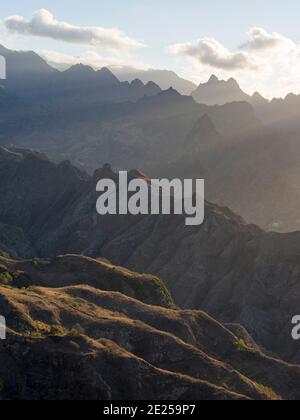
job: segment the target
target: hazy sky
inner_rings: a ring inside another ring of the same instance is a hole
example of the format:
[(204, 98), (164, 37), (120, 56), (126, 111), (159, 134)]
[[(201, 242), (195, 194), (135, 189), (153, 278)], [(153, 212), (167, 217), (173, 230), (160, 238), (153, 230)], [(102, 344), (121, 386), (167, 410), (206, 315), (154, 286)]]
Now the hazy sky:
[(20, 49), (32, 49), (43, 53), (54, 61), (71, 63), (81, 61), (98, 66), (110, 64), (173, 69), (180, 75), (198, 83), (205, 81), (212, 72), (223, 78), (236, 77), (247, 91), (252, 92), (256, 89), (269, 96), (283, 95), (290, 91), (300, 92), (300, 2), (296, 0), (253, 0), (249, 2), (237, 0), (212, 0), (208, 1), (190, 0), (112, 0), (108, 1), (94, 0), (79, 1), (73, 0), (11, 0), (1, 4), (0, 17), (1, 21), (0, 42), (11, 48)]

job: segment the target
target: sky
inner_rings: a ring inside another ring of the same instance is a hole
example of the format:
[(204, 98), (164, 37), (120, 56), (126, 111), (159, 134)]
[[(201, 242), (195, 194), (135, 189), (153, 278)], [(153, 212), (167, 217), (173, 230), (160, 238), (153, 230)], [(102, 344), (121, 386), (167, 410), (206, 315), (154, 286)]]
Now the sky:
[(237, 0), (212, 0), (208, 1), (194, 0), (112, 0), (108, 1), (94, 0), (79, 1), (75, 0), (11, 0), (1, 4), (0, 17), (0, 42), (8, 48), (20, 50), (34, 50), (55, 63), (67, 63), (82, 62), (98, 67), (109, 65), (148, 68), (168, 69), (176, 71), (180, 76), (191, 80), (198, 84), (204, 82), (213, 74), (225, 79), (235, 77), (247, 92), (252, 93), (257, 90), (269, 97), (284, 96), (291, 91), (300, 94), (300, 0), (254, 0), (250, 2)]

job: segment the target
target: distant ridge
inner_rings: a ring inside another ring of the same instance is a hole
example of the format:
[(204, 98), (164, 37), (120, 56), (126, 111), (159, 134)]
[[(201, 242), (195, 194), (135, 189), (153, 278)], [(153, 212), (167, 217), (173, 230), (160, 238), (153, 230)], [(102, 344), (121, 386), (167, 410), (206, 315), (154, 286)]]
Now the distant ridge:
[(245, 101), (249, 103), (254, 106), (263, 105), (268, 103), (268, 100), (264, 98), (257, 92), (252, 96), (246, 94), (240, 87), (237, 81), (233, 77), (226, 81), (224, 80), (220, 80), (213, 74), (208, 81), (204, 84), (200, 84), (196, 90), (192, 94), (193, 98), (199, 103), (212, 106), (217, 105), (223, 105), (227, 103)]
[(50, 66), (46, 61), (33, 51), (11, 51), (0, 44), (0, 54), (5, 57), (7, 68), (7, 79), (2, 82), (8, 94), (13, 94), (20, 98), (32, 101), (33, 100), (43, 104), (51, 103), (56, 100), (63, 100), (65, 105), (77, 104), (79, 100), (84, 101), (89, 105), (101, 102), (118, 102), (135, 101), (146, 96), (157, 95), (161, 90), (159, 86), (152, 82), (145, 85), (142, 81), (136, 80), (132, 83), (122, 82), (106, 67), (99, 70), (95, 70), (91, 67), (80, 63), (74, 65), (63, 71), (60, 71)]
[(33, 51), (16, 51), (10, 50), (6, 48), (0, 44), (0, 53), (6, 60), (6, 70), (8, 82), (15, 80), (33, 79), (40, 78), (47, 76), (52, 75), (58, 72), (57, 70), (53, 68), (43, 59), (37, 54)]
[(139, 79), (145, 84), (151, 81), (155, 82), (162, 90), (166, 90), (172, 87), (176, 90), (183, 95), (190, 95), (196, 89), (196, 85), (194, 83), (179, 76), (173, 71), (165, 70), (154, 69), (142, 70), (130, 67), (119, 67), (111, 66), (110, 68), (113, 73), (122, 81), (128, 81), (130, 82), (135, 79)]

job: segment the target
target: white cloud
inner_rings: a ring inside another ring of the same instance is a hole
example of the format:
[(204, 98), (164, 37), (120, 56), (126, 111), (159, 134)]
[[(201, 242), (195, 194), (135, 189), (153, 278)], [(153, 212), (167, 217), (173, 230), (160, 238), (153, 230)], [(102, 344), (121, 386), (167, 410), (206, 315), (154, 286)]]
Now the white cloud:
[(78, 44), (88, 45), (105, 49), (127, 51), (143, 47), (142, 43), (129, 37), (119, 30), (115, 28), (107, 29), (100, 27), (88, 27), (78, 26), (62, 21), (56, 20), (51, 12), (42, 9), (34, 13), (30, 21), (21, 16), (13, 16), (7, 17), (4, 21), (5, 26), (10, 32), (25, 35), (30, 35), (39, 37), (50, 38), (55, 40)]
[(265, 29), (258, 27), (254, 27), (249, 30), (248, 34), (248, 41), (241, 47), (247, 50), (254, 52), (264, 52), (276, 49), (289, 48), (295, 48), (295, 43), (287, 38), (275, 32), (271, 33), (267, 32)]
[[(168, 51), (178, 56), (178, 60), (182, 61), (182, 68), (188, 69), (191, 78), (197, 83), (205, 81), (212, 73), (223, 79), (230, 77), (236, 78), (240, 83), (243, 89), (249, 93), (259, 90), (261, 93), (270, 98), (279, 96), (283, 97), (290, 92), (291, 88), (295, 93), (300, 93), (300, 84), (299, 80), (300, 68), (300, 45), (288, 38), (276, 32), (269, 32), (263, 28), (252, 27), (247, 34), (247, 41), (238, 47), (235, 51), (231, 51), (215, 39), (206, 37), (199, 40), (175, 45), (168, 47)], [(186, 65), (186, 59), (188, 59), (189, 66)]]
[(227, 70), (248, 69), (252, 70), (257, 68), (257, 65), (252, 61), (250, 56), (245, 52), (241, 51), (235, 52), (231, 52), (223, 46), (223, 45), (213, 38), (205, 37), (194, 42), (191, 42), (172, 45), (168, 49), (171, 53), (183, 55), (195, 59), (200, 63), (214, 68)]

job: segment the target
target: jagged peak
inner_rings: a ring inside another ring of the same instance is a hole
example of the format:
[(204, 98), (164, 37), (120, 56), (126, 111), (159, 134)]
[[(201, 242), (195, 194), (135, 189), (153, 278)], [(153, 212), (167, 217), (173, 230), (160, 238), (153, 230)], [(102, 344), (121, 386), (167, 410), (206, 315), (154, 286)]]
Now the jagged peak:
[(296, 94), (291, 92), (291, 93), (288, 94), (285, 99), (287, 100), (291, 100), (295, 99), (299, 97), (300, 96)]
[(213, 129), (215, 129), (215, 127), (212, 121), (208, 115), (209, 114), (205, 114), (198, 120), (198, 124), (199, 124), (211, 127)]
[(257, 91), (255, 91), (252, 96), (254, 98), (263, 98), (263, 96)]
[(159, 85), (152, 81), (150, 81), (144, 86), (148, 87), (146, 88), (157, 89), (161, 91), (161, 87), (160, 89)]
[(100, 74), (112, 77), (118, 80), (117, 78), (109, 68), (105, 67), (102, 68), (96, 71), (97, 74)]
[(141, 88), (145, 86), (143, 82), (139, 79), (138, 78), (134, 79), (131, 83), (131, 86), (134, 87)]
[(237, 80), (232, 77), (231, 78), (226, 81), (228, 82), (224, 81), (225, 85), (226, 83), (232, 87), (230, 88), (233, 88), (241, 90), (240, 86)]
[(112, 71), (107, 67), (102, 67), (101, 69), (97, 70), (97, 73), (100, 73), (113, 75)]
[(129, 171), (128, 175), (128, 179), (143, 179), (147, 181), (150, 181), (148, 177), (142, 172), (141, 171), (136, 169), (133, 169)]
[(255, 104), (259, 105), (261, 104), (265, 104), (269, 102), (269, 100), (264, 97), (257, 91), (256, 92), (255, 91), (251, 97), (252, 99), (252, 103)]
[(94, 175), (93, 177), (98, 179), (109, 178), (113, 179), (117, 176), (112, 167), (110, 164), (107, 163), (103, 165), (102, 168), (97, 169), (94, 173)]
[(211, 75), (210, 79), (209, 77), (208, 83), (215, 83), (219, 82), (219, 80), (217, 76), (213, 74), (214, 75)]
[(120, 82), (120, 81), (113, 73), (109, 68), (105, 67), (104, 67), (96, 71), (96, 75), (107, 82), (111, 82), (113, 84), (119, 84)]
[(217, 132), (215, 126), (208, 115), (204, 113), (204, 115), (200, 117), (198, 121), (195, 124), (190, 134), (190, 136), (194, 137), (196, 135), (200, 135), (198, 134), (204, 135), (202, 134), (207, 135), (212, 133), (216, 134)]
[(161, 92), (160, 95), (166, 96), (179, 97), (181, 96), (179, 92), (172, 87), (170, 87), (170, 88)]

